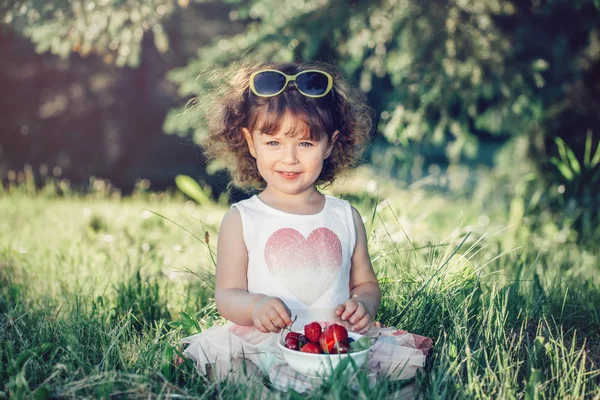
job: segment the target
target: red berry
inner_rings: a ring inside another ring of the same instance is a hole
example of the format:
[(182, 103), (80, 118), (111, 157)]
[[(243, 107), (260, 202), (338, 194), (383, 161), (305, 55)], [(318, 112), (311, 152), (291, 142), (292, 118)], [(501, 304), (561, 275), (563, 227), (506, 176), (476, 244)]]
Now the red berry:
[(302, 335), (298, 332), (295, 332), (291, 331), (286, 335), (285, 339), (287, 343), (287, 341), (290, 337), (291, 339), (291, 337), (296, 339), (297, 341), (300, 337)]
[(306, 337), (305, 335), (301, 334), (298, 339), (298, 344), (299, 348), (302, 348), (305, 344), (309, 343), (309, 341)]
[(306, 344), (301, 348), (301, 352), (309, 353), (320, 354), (321, 352), (318, 345), (314, 343), (310, 342)]
[(337, 350), (333, 350), (336, 343), (347, 342), (348, 338), (348, 333), (345, 327), (337, 324), (333, 324), (325, 328), (325, 329), (321, 335), (319, 342), (321, 348), (324, 353), (337, 353)]
[(314, 343), (318, 343), (319, 339), (320, 336), (322, 331), (321, 326), (318, 322), (312, 322), (311, 324), (305, 325), (304, 330), (305, 335), (309, 341)]
[(335, 342), (328, 343), (330, 342), (323, 336), (321, 336), (319, 340), (319, 345), (323, 353), (327, 353), (331, 352), (329, 350), (331, 347), (332, 349)]
[(336, 353), (344, 354), (349, 352), (351, 348), (349, 343), (344, 341), (344, 342), (337, 343), (334, 348), (334, 353), (338, 352)]
[(332, 324), (326, 328), (327, 334), (327, 335), (331, 335), (335, 338), (337, 342), (341, 342), (349, 340), (348, 339), (348, 334), (347, 330), (344, 326), (337, 324)]

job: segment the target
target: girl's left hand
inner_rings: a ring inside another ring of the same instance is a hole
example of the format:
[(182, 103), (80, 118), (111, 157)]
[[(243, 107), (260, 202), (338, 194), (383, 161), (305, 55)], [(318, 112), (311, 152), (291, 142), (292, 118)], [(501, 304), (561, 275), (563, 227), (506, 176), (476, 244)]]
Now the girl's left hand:
[(360, 334), (366, 333), (371, 327), (373, 323), (372, 318), (364, 305), (360, 301), (353, 299), (349, 299), (335, 309), (336, 316), (340, 317), (342, 321), (349, 321), (352, 325), (351, 330)]

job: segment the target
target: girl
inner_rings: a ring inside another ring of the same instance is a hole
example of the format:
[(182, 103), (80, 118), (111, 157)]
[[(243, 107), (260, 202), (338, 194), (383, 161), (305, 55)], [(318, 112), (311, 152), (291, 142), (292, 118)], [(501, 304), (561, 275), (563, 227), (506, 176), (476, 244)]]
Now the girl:
[(430, 340), (390, 328), (382, 329), (373, 320), (380, 304), (381, 292), (368, 255), (366, 232), (360, 215), (348, 202), (320, 193), (318, 187), (328, 185), (357, 161), (365, 146), (371, 126), (370, 111), (361, 95), (345, 83), (340, 76), (327, 67), (319, 64), (281, 63), (242, 68), (229, 80), (227, 90), (220, 98), (220, 109), (210, 114), (211, 130), (205, 145), (207, 154), (223, 162), (231, 173), (234, 183), (243, 188), (259, 188), (260, 193), (233, 205), (223, 219), (218, 237), (215, 297), (217, 309), (229, 323), (184, 339), (189, 345), (183, 353), (195, 362), (200, 373), (206, 374), (208, 365), (219, 377), (244, 363), (245, 371), (258, 369), (270, 378), (275, 387), (303, 391), (310, 388), (311, 382), (304, 377), (299, 377), (285, 364), (276, 344), (282, 329), (288, 327), (301, 331), (304, 325), (313, 321), (342, 323), (350, 330), (372, 336), (383, 335), (372, 348), (369, 360), (369, 376), (374, 379), (378, 374), (404, 378), (414, 376), (416, 368), (424, 366), (425, 353), (430, 346)]

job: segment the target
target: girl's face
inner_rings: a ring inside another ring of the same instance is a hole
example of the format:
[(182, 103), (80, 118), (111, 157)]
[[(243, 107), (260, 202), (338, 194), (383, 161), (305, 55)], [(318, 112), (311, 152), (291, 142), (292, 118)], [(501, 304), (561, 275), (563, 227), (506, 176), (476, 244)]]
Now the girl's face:
[[(330, 141), (325, 134), (320, 141), (310, 141), (308, 127), (290, 116), (285, 116), (279, 132), (274, 135), (270, 135), (263, 133), (258, 129), (252, 132), (243, 127), (243, 133), (248, 145), (251, 154), (255, 157), (259, 173), (268, 185), (266, 189), (277, 195), (291, 195), (306, 194), (315, 191), (315, 183), (321, 172), (324, 160), (330, 155), (339, 131), (334, 132)], [(285, 134), (294, 130), (294, 124), (303, 124), (304, 134), (289, 136)]]

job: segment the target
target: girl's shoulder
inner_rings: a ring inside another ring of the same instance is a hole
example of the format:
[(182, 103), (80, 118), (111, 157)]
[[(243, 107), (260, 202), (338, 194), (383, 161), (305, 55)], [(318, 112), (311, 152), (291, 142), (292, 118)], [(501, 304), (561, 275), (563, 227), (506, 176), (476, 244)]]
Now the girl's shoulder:
[(353, 208), (349, 201), (344, 199), (329, 195), (325, 195), (325, 196), (327, 200), (326, 204), (331, 207), (343, 209), (347, 211), (352, 211)]
[(348, 200), (343, 199), (332, 196), (326, 195), (328, 199), (328, 203), (332, 204), (332, 206), (338, 209), (343, 211), (346, 215), (348, 215), (353, 224), (356, 225), (358, 219), (362, 224), (362, 217), (359, 211), (354, 207), (351, 204)]
[(242, 213), (244, 209), (248, 209), (255, 208), (260, 205), (258, 204), (260, 200), (257, 195), (254, 195), (250, 197), (250, 198), (238, 201), (239, 202), (232, 203), (230, 209), (238, 209)]
[(243, 218), (250, 215), (257, 216), (265, 216), (282, 217), (288, 219), (302, 219), (319, 217), (331, 213), (352, 213), (353, 208), (347, 200), (342, 199), (329, 195), (325, 194), (325, 204), (323, 208), (320, 212), (313, 214), (296, 214), (280, 210), (265, 203), (256, 195), (244, 200), (239, 201), (231, 205), (231, 210), (237, 210)]
[(325, 197), (329, 203), (336, 205), (350, 205), (350, 203), (346, 200), (330, 195), (326, 194), (324, 194)]

